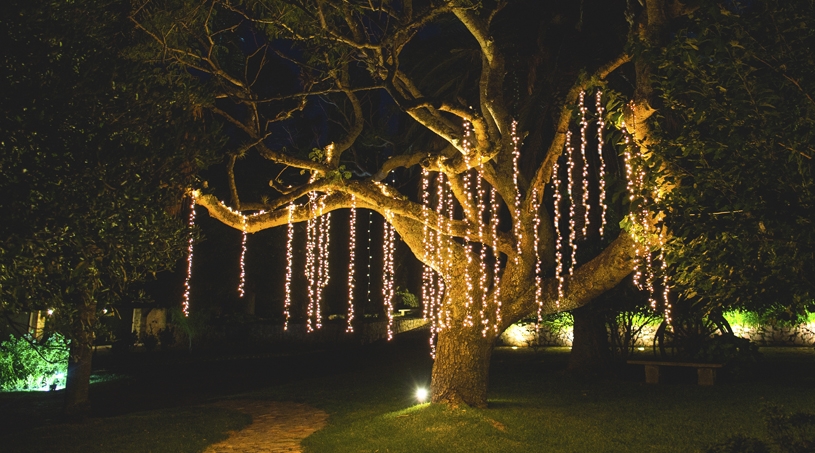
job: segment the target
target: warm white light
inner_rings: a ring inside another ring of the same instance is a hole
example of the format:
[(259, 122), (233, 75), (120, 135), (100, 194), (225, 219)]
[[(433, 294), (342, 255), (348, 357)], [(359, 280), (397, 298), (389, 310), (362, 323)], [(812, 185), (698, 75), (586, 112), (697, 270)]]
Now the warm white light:
[(386, 209), (383, 230), (383, 291), (383, 297), (388, 319), (387, 332), (389, 342), (393, 337), (392, 327), (393, 323), (394, 273), (395, 232), (392, 225), (388, 222), (392, 219), (392, 213)]
[(569, 275), (573, 275), (576, 264), (576, 256), (577, 252), (576, 235), (575, 207), (574, 186), (575, 183), (574, 170), (575, 165), (573, 156), (574, 152), (571, 142), (572, 133), (569, 130), (566, 135), (567, 171), (567, 189), (569, 205), (569, 215), (568, 219), (569, 227), (568, 245), (571, 252), (571, 259), (569, 269)]
[(182, 310), (185, 317), (189, 316), (191, 291), (191, 280), (193, 257), (193, 249), (194, 241), (193, 230), (195, 222), (195, 192), (193, 191), (190, 197), (190, 209), (188, 221), (189, 236), (188, 241), (187, 272), (184, 285), (184, 293), (183, 297)]
[(522, 253), (521, 246), (522, 238), (520, 212), (520, 197), (519, 174), (519, 161), (520, 157), (519, 140), (517, 133), (517, 121), (513, 120), (511, 127), (511, 137), (513, 145), (513, 181), (515, 189), (514, 212), (515, 223), (514, 227), (516, 238), (516, 254), (515, 262), (517, 262)]
[[(463, 324), (468, 327), (473, 327), (472, 309), (474, 302), (474, 291), (473, 276), (469, 274), (473, 263), (473, 253), (471, 239), (469, 236), (469, 229), (466, 229), (464, 237), (464, 244), (466, 259), (466, 264), (464, 264), (464, 277), (466, 289), (465, 302), (465, 316)], [(464, 193), (466, 198), (466, 202), (462, 203), (462, 211), (468, 211), (472, 197), (471, 193), (472, 187), (472, 172), (469, 170), (464, 173)], [(470, 151), (470, 145), (469, 141), (470, 133), (470, 123), (465, 121), (464, 124), (464, 136), (462, 142), (465, 154), (469, 155)], [(467, 217), (465, 213), (464, 217)]]
[(559, 308), (560, 301), (563, 297), (563, 285), (564, 281), (563, 270), (563, 264), (562, 239), (560, 229), (561, 208), (562, 200), (560, 185), (559, 170), (559, 157), (555, 159), (552, 174), (552, 180), (554, 192), (554, 222), (555, 254), (555, 275), (558, 281), (558, 288), (556, 304)]
[(581, 147), (582, 179), (582, 202), (584, 210), (584, 218), (582, 230), (582, 239), (588, 237), (588, 228), (590, 224), (589, 180), (588, 163), (586, 151), (587, 145), (587, 131), (588, 127), (587, 114), (588, 109), (585, 105), (585, 92), (581, 91), (579, 97)]
[(348, 280), (348, 302), (347, 323), (346, 332), (353, 332), (354, 307), (355, 271), (355, 259), (356, 237), (356, 200), (353, 194), (351, 196), (351, 204), (349, 224), (349, 257)]
[(493, 275), (493, 302), (496, 310), (494, 327), (494, 331), (498, 334), (502, 320), (501, 308), (502, 310), (500, 278), (500, 253), (497, 248), (498, 240), (498, 235), (500, 218), (499, 213), (498, 195), (495, 187), (490, 187), (490, 216), (491, 236), (493, 245), (492, 252), (494, 260)]
[(602, 102), (602, 90), (597, 90), (595, 97), (595, 104), (597, 116), (597, 142), (598, 140), (597, 150), (599, 161), (599, 203), (601, 211), (601, 217), (599, 231), (601, 239), (603, 238), (605, 230), (607, 210), (606, 199), (605, 164), (603, 153), (603, 146), (604, 142), (603, 133), (605, 125), (604, 116), (604, 108)]
[(488, 300), (486, 296), (488, 291), (487, 282), (486, 256), (487, 250), (487, 239), (484, 227), (484, 216), (486, 209), (485, 203), (486, 195), (483, 180), (480, 173), (483, 171), (483, 165), (478, 166), (476, 176), (476, 197), (477, 211), (478, 233), (480, 245), (479, 254), (480, 273), (479, 276), (479, 292), (481, 296), (480, 323), (482, 327), (482, 336), (486, 336), (486, 334), (489, 329), (489, 322), (486, 313), (488, 306)]
[(535, 203), (532, 203), (533, 219), (533, 238), (535, 261), (535, 304), (537, 308), (537, 316), (536, 329), (539, 330), (541, 319), (542, 321), (542, 310), (543, 306), (542, 295), (541, 259), (539, 249), (539, 233), (540, 223), (539, 206), (537, 200), (537, 189), (534, 189), (532, 195), (532, 199)]
[(416, 389), (416, 394), (415, 392), (416, 399), (420, 402), (425, 402), (430, 394), (426, 388), (421, 388), (421, 387)]
[(293, 249), (294, 227), (292, 219), (294, 207), (294, 203), (290, 203), (287, 208), (288, 213), (287, 228), (286, 263), (287, 263), (284, 290), (285, 288), (284, 313), (285, 317), (284, 324), (284, 330), (287, 330), (288, 325), (290, 318), (291, 294), (291, 286), (293, 270)]
[(241, 245), (240, 266), (240, 272), (238, 289), (239, 297), (244, 297), (245, 293), (245, 259), (247, 248), (246, 244), (247, 242), (246, 221), (246, 217), (242, 215), (242, 241)]

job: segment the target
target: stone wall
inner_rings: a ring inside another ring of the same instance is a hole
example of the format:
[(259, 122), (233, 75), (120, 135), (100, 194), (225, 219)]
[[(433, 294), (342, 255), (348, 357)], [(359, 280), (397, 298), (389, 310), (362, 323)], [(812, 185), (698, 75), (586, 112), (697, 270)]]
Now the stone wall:
[[(746, 338), (760, 346), (815, 346), (815, 323), (789, 327), (784, 327), (768, 325), (753, 327), (748, 327), (736, 325), (731, 326), (736, 336)], [(504, 345), (521, 347), (542, 346), (562, 346), (571, 347), (573, 339), (573, 333), (571, 327), (553, 331), (549, 330), (546, 325), (542, 325), (539, 334), (535, 334), (535, 323), (516, 323), (508, 328), (501, 336), (499, 341)], [(635, 339), (635, 346), (652, 347), (657, 325), (645, 325)]]

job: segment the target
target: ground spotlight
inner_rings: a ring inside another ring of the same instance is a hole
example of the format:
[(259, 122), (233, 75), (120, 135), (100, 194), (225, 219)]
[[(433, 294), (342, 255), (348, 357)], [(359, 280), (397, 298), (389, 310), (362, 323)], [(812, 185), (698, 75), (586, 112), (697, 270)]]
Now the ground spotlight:
[(415, 395), (417, 400), (421, 403), (425, 402), (427, 400), (428, 396), (428, 390), (425, 388), (419, 387), (421, 388), (417, 388)]

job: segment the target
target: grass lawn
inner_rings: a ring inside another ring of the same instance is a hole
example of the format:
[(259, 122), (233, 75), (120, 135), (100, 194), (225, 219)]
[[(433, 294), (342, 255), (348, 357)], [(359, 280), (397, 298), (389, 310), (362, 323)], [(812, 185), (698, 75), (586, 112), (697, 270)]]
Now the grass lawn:
[(692, 452), (737, 433), (767, 439), (760, 409), (767, 403), (779, 404), (791, 411), (811, 411), (815, 404), (815, 356), (812, 349), (769, 350), (760, 369), (740, 381), (724, 380), (713, 387), (696, 386), (695, 368), (666, 375), (667, 384), (644, 385), (643, 369), (631, 366), (618, 381), (580, 382), (562, 376), (569, 349), (555, 348), (535, 352), (502, 348), (494, 354), (488, 409), (450, 409), (415, 403), (411, 398), (415, 386), (426, 382), (430, 370), (408, 360), (366, 371), (303, 381), (257, 393), (258, 396), (307, 402), (330, 413), (329, 426), (306, 439), (303, 444), (308, 452), (442, 452), (446, 453), (503, 452), (514, 450), (549, 452)]
[[(697, 387), (694, 370), (679, 369), (667, 375), (665, 384), (645, 385), (642, 367), (628, 367), (617, 380), (586, 382), (563, 377), (568, 351), (565, 347), (540, 350), (498, 348), (494, 354), (488, 409), (451, 409), (415, 403), (414, 388), (428, 384), (431, 362), (427, 354), (426, 336), (411, 338), (398, 338), (394, 343), (332, 353), (330, 365), (304, 375), (292, 372), (293, 378), (270, 383), (276, 375), (286, 374), (294, 364), (276, 368), (272, 364), (254, 374), (249, 371), (260, 366), (219, 362), (212, 366), (228, 378), (230, 369), (239, 369), (234, 378), (259, 383), (254, 387), (216, 396), (305, 402), (330, 413), (328, 425), (302, 442), (306, 452), (436, 452), (453, 453), (504, 452), (516, 449), (538, 452), (692, 452), (737, 433), (767, 439), (760, 409), (767, 403), (783, 405), (789, 411), (811, 411), (815, 404), (815, 351), (811, 349), (762, 349), (766, 360), (741, 380), (722, 379), (713, 387)], [(95, 417), (82, 425), (53, 424), (9, 433), (0, 429), (0, 451), (167, 452), (200, 451), (250, 422), (248, 416), (213, 406), (179, 404), (174, 406), (131, 412), (122, 410), (112, 416)], [(16, 394), (14, 398), (30, 398), (33, 404), (46, 396)], [(120, 391), (135, 391), (129, 384)], [(208, 379), (198, 370), (197, 379)], [(4, 397), (0, 397), (0, 412), (3, 408)], [(116, 394), (109, 389), (106, 398)]]

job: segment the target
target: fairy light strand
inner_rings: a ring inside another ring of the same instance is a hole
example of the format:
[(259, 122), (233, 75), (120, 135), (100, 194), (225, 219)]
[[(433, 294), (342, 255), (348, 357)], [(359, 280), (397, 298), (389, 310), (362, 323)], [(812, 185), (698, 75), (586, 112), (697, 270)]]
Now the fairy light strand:
[(240, 266), (240, 272), (238, 289), (239, 297), (243, 298), (245, 294), (245, 258), (247, 250), (247, 244), (246, 217), (242, 215), (241, 217), (242, 225), (242, 241), (241, 245)]
[(567, 170), (567, 190), (569, 205), (569, 215), (567, 220), (569, 225), (568, 246), (571, 253), (571, 257), (569, 269), (569, 275), (573, 275), (576, 264), (577, 245), (576, 242), (576, 232), (574, 186), (575, 183), (574, 170), (575, 163), (573, 158), (574, 150), (571, 143), (572, 134), (570, 130), (566, 135)]
[(588, 163), (587, 156), (587, 132), (588, 128), (587, 113), (588, 109), (585, 104), (585, 91), (581, 91), (579, 97), (580, 127), (581, 145), (580, 143), (582, 172), (582, 201), (584, 216), (582, 230), (582, 237), (585, 238), (588, 236), (588, 229), (590, 225), (589, 179)]
[(316, 290), (317, 282), (317, 274), (315, 266), (316, 262), (315, 252), (316, 250), (316, 239), (317, 233), (316, 226), (317, 220), (313, 214), (316, 197), (316, 193), (309, 193), (309, 204), (312, 212), (307, 222), (306, 261), (304, 270), (308, 283), (308, 287), (307, 292), (308, 296), (307, 317), (307, 331), (311, 333), (314, 329), (312, 321), (315, 311)]
[[(430, 336), (429, 343), (431, 350), (431, 356), (433, 357), (435, 352), (434, 347), (434, 337), (436, 326), (434, 310), (435, 298), (435, 288), (432, 268), (423, 263), (422, 284), (422, 291), (423, 319), (430, 322)], [(435, 256), (434, 250), (435, 242), (429, 226), (429, 211), (431, 210), (429, 188), (429, 173), (426, 168), (422, 168), (421, 176), (423, 235), (423, 250), (426, 261)]]
[(291, 287), (293, 271), (293, 242), (294, 236), (293, 211), (295, 207), (293, 203), (290, 203), (287, 208), (288, 213), (287, 226), (286, 260), (287, 260), (285, 281), (284, 288), (285, 292), (284, 307), (284, 313), (285, 317), (284, 324), (284, 330), (287, 330), (290, 319), (291, 297)]
[(541, 270), (542, 264), (539, 249), (539, 245), (540, 239), (539, 235), (540, 219), (537, 189), (533, 189), (532, 197), (533, 225), (533, 242), (535, 262), (535, 304), (537, 308), (537, 313), (536, 330), (539, 331), (542, 318), (542, 307), (543, 309)]
[(486, 255), (487, 253), (487, 239), (484, 227), (484, 215), (486, 211), (484, 183), (481, 174), (483, 170), (483, 165), (478, 165), (476, 175), (476, 199), (477, 209), (478, 235), (480, 245), (479, 252), (479, 262), (480, 266), (479, 283), (479, 290), (482, 302), (479, 321), (482, 327), (482, 336), (486, 337), (486, 334), (489, 329), (489, 323), (486, 313), (488, 306), (488, 300), (486, 296), (488, 291), (487, 282)]
[(392, 218), (392, 213), (386, 209), (383, 230), (383, 265), (383, 297), (388, 319), (387, 330), (387, 335), (389, 342), (393, 337), (392, 325), (393, 326), (394, 270), (395, 233), (393, 227), (389, 222)]
[(492, 248), (492, 252), (494, 261), (493, 268), (493, 302), (496, 310), (495, 317), (494, 330), (497, 334), (502, 321), (502, 315), (501, 311), (502, 307), (501, 297), (500, 260), (500, 253), (497, 249), (499, 225), (500, 221), (499, 212), (498, 194), (495, 187), (490, 187), (490, 217)]
[(514, 214), (515, 222), (514, 227), (516, 238), (516, 253), (515, 262), (517, 263), (522, 253), (521, 242), (522, 244), (522, 235), (520, 213), (520, 197), (521, 199), (519, 180), (519, 165), (520, 153), (519, 142), (520, 140), (517, 133), (518, 120), (513, 120), (511, 126), (511, 137), (513, 145), (513, 181), (515, 189), (514, 210)]
[[(450, 254), (449, 247), (444, 254), (443, 232), (445, 225), (446, 218), (444, 214), (447, 196), (447, 192), (445, 189), (445, 174), (439, 173), (436, 178), (437, 202), (435, 210), (437, 216), (436, 233), (435, 237), (436, 241), (436, 257), (441, 261), (436, 264), (442, 275), (437, 275), (438, 288), (436, 292), (436, 316), (438, 320), (437, 331), (442, 329), (446, 326), (442, 308), (443, 307), (445, 288), (445, 282), (444, 277), (447, 271), (446, 267), (450, 258)], [(431, 343), (434, 338), (431, 335)]]
[(356, 222), (357, 218), (356, 201), (355, 195), (351, 194), (351, 205), (349, 219), (349, 251), (348, 284), (348, 300), (347, 323), (346, 332), (350, 333), (354, 331), (353, 327), (354, 313), (355, 268), (356, 238)]
[(600, 220), (599, 233), (601, 238), (604, 237), (607, 213), (606, 196), (606, 186), (605, 175), (606, 171), (605, 160), (603, 156), (603, 150), (604, 138), (603, 134), (605, 126), (604, 114), (605, 110), (602, 103), (602, 91), (598, 89), (595, 95), (595, 104), (597, 119), (597, 152), (599, 163), (599, 177), (598, 184), (600, 212)]
[(187, 274), (185, 280), (182, 306), (182, 310), (185, 317), (188, 317), (190, 312), (191, 290), (191, 282), (193, 258), (194, 238), (193, 230), (195, 225), (195, 192), (193, 191), (190, 196), (190, 209), (188, 221), (188, 225), (189, 235), (188, 239), (187, 270)]
[[(452, 227), (454, 220), (455, 208), (454, 199), (454, 195), (448, 181), (448, 186), (445, 187), (445, 209), (447, 210), (446, 233), (450, 237), (446, 242), (445, 276), (445, 277), (452, 276), (452, 270), (454, 263), (454, 259), (452, 245), (454, 241), (452, 239)], [(452, 326), (452, 314), (450, 304), (447, 304), (444, 308), (444, 321), (446, 326)]]
[(322, 215), (324, 208), (324, 200), (321, 198), (319, 213), (321, 215), (319, 224), (318, 253), (318, 285), (316, 290), (315, 321), (317, 329), (322, 328), (322, 300), (323, 292), (330, 280), (329, 265), (330, 230), (331, 224), (331, 212)]
[(560, 228), (561, 210), (562, 198), (560, 186), (559, 169), (559, 158), (556, 158), (553, 167), (552, 178), (554, 193), (554, 200), (553, 205), (554, 209), (555, 251), (555, 273), (558, 283), (556, 304), (559, 308), (560, 301), (563, 297), (563, 286), (564, 281), (563, 270), (564, 266), (563, 257), (563, 248)]
[[(469, 235), (469, 229), (466, 229), (464, 237), (464, 244), (466, 259), (466, 263), (464, 266), (464, 277), (466, 289), (465, 304), (465, 316), (463, 324), (468, 327), (472, 327), (474, 325), (473, 321), (472, 310), (474, 303), (474, 289), (473, 276), (470, 271), (473, 265), (473, 249), (471, 241), (472, 239)], [(472, 204), (472, 170), (467, 170), (464, 174), (464, 192), (466, 201), (462, 205), (462, 211), (467, 211)], [(465, 120), (463, 138), (462, 142), (465, 155), (469, 156), (471, 151), (470, 142), (471, 124)], [(465, 212), (462, 216), (467, 217)]]

